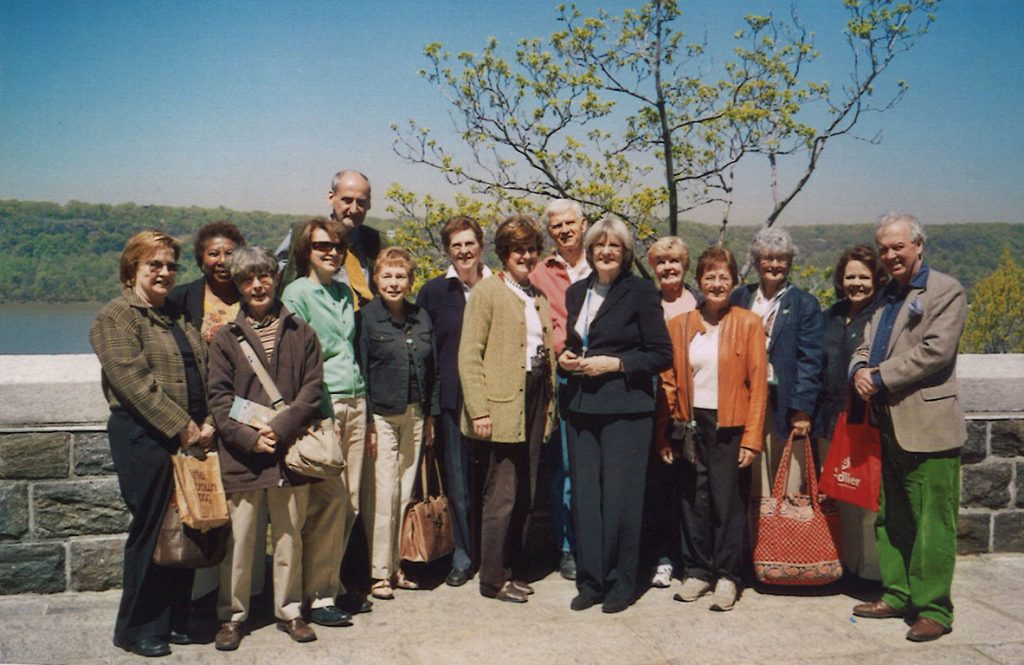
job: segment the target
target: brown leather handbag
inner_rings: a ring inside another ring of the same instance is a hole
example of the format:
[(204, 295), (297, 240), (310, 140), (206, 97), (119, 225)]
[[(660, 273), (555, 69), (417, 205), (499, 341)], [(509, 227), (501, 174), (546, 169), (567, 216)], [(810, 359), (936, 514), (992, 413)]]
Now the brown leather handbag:
[[(402, 519), (399, 555), (401, 559), (413, 562), (431, 562), (448, 554), (454, 550), (454, 538), (447, 497), (444, 493), (439, 466), (432, 446), (426, 446), (420, 465), (420, 493), (422, 497), (409, 505)], [(433, 465), (437, 483), (437, 494), (432, 496), (430, 490), (427, 471), (427, 464)]]
[(152, 557), (153, 563), (167, 567), (193, 569), (217, 565), (224, 559), (231, 531), (230, 523), (206, 531), (202, 531), (186, 526), (182, 521), (173, 495), (165, 511)]

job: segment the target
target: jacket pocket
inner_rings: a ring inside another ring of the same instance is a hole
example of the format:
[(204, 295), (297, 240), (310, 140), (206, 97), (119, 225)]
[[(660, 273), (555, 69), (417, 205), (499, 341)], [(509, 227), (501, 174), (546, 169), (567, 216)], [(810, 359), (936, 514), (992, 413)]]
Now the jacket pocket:
[(957, 396), (957, 388), (955, 382), (951, 382), (941, 385), (921, 388), (921, 396), (924, 401), (931, 401)]

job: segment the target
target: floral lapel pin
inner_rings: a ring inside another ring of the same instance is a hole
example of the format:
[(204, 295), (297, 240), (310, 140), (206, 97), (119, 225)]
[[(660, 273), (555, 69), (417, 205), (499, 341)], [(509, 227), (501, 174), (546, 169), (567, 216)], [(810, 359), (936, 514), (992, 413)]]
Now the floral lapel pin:
[(908, 307), (908, 312), (911, 319), (918, 319), (924, 314), (924, 307), (919, 297), (915, 297)]

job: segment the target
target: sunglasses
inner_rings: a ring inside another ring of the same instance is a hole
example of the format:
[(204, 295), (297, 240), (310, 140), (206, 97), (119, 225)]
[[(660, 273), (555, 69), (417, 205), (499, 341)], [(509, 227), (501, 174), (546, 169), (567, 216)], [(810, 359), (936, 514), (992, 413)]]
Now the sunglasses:
[(160, 273), (165, 267), (169, 273), (175, 273), (179, 270), (180, 264), (175, 262), (168, 262), (166, 263), (155, 259), (146, 261), (145, 264), (149, 269), (156, 273)]
[(327, 253), (332, 249), (336, 250), (340, 254), (344, 254), (346, 250), (345, 244), (340, 242), (320, 241), (311, 242), (312, 249), (318, 252)]

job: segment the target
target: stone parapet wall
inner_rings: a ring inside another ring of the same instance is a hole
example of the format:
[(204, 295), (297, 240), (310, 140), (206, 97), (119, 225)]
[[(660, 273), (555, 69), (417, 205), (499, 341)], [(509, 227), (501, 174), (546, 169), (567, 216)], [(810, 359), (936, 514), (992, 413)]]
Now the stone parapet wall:
[[(108, 413), (100, 388), (100, 371), (95, 357), (86, 355), (0, 357), (0, 594), (103, 590), (120, 585), (122, 552), (129, 515), (121, 499), (109, 451), (105, 425)], [(968, 439), (963, 454), (959, 547), (961, 553), (1024, 552), (1024, 354), (993, 356), (962, 355), (958, 360), (960, 398), (968, 417)]]
[(958, 528), (958, 548), (961, 553), (1000, 552), (1024, 552), (1024, 413), (1016, 416), (996, 419), (982, 418), (968, 420), (968, 439), (962, 454), (961, 505)]
[(123, 545), (130, 516), (121, 498), (105, 431), (73, 431), (23, 432), (0, 433), (0, 593), (81, 591), (104, 590), (120, 584)]

